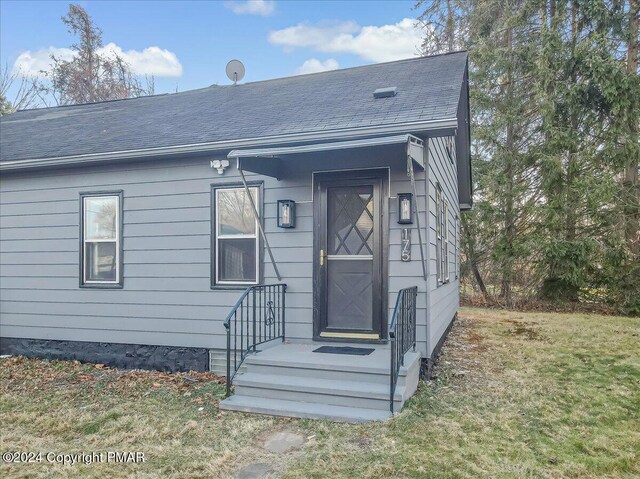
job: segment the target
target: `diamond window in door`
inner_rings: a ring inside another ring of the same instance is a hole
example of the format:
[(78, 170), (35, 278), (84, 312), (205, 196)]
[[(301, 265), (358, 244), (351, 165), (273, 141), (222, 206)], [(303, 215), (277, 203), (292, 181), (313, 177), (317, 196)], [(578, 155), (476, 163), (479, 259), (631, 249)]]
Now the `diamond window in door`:
[(373, 255), (373, 232), (374, 224), (373, 217), (374, 213), (373, 200), (373, 186), (369, 185), (365, 186), (328, 188), (328, 209), (327, 213), (328, 223), (328, 255)]

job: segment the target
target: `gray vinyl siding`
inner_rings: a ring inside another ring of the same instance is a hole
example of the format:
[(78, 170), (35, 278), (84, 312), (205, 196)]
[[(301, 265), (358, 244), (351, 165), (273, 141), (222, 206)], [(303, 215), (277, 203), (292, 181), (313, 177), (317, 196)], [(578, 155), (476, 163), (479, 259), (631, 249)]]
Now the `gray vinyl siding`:
[[(452, 149), (453, 161), (449, 158), (446, 149), (447, 137), (435, 137), (428, 140), (429, 188), (429, 267), (429, 327), (428, 356), (433, 351), (459, 307), (459, 280), (456, 276), (456, 272), (459, 268), (458, 264), (459, 258), (455, 242), (459, 242), (460, 233), (457, 229), (455, 220), (456, 216), (460, 216), (458, 197), (458, 187), (456, 165), (455, 148)], [(442, 189), (443, 196), (448, 202), (448, 216), (446, 220), (446, 227), (448, 231), (449, 249), (449, 282), (444, 284), (438, 284), (437, 276), (436, 227), (436, 203), (435, 194), (437, 182)]]
[[(402, 288), (418, 286), (416, 319), (417, 335), (417, 348), (423, 356), (427, 353), (427, 340), (426, 336), (427, 328), (427, 299), (426, 286), (421, 263), (420, 246), (415, 217), (413, 225), (402, 225), (397, 223), (397, 193), (403, 193), (412, 192), (411, 183), (406, 174), (406, 164), (404, 169), (398, 170), (392, 170), (392, 176), (390, 192), (389, 219), (390, 226), (389, 243), (389, 322), (391, 319), (398, 292)], [(425, 184), (426, 172), (415, 169), (417, 198), (415, 198), (421, 220), (422, 234), (422, 241), (426, 243), (426, 225), (425, 218), (427, 209)], [(401, 231), (405, 227), (411, 227), (411, 262), (400, 262), (401, 246)], [(426, 262), (428, 252), (423, 245), (423, 250)]]
[[(222, 175), (210, 168), (208, 157), (102, 166), (3, 175), (0, 184), (0, 335), (7, 337), (88, 341), (216, 348), (225, 348), (225, 331), (221, 323), (243, 290), (210, 289), (211, 220), (211, 186), (239, 182), (239, 177), (233, 165)], [(248, 174), (248, 181), (264, 181), (264, 226), (284, 282), (288, 285), (287, 300), (287, 334), (290, 339), (310, 340), (312, 336), (312, 279), (313, 231), (311, 171), (344, 169), (345, 159), (332, 157), (291, 169), (283, 180)], [(124, 288), (116, 290), (79, 289), (79, 192), (123, 190), (123, 273)], [(418, 339), (421, 352), (426, 353), (426, 285), (422, 277), (417, 232), (413, 231), (412, 263), (400, 263), (400, 226), (396, 221), (396, 199), (391, 198), (389, 207), (389, 321), (398, 289), (415, 285), (419, 286), (418, 310)], [(350, 168), (390, 166), (390, 195), (411, 191), (403, 158), (388, 158), (383, 153), (368, 152), (349, 163)], [(286, 230), (276, 228), (276, 203), (278, 199), (293, 199), (298, 203), (296, 229)], [(418, 172), (418, 205), (422, 215), (426, 215), (425, 172)], [(277, 282), (273, 268), (264, 253), (263, 275), (265, 283)]]

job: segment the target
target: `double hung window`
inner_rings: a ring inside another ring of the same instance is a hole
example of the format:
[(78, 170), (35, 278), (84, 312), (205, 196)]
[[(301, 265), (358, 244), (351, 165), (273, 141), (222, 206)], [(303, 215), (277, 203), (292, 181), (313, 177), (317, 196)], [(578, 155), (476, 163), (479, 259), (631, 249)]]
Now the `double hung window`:
[[(213, 190), (214, 200), (214, 261), (213, 260), (214, 285), (257, 284), (259, 280), (259, 248), (258, 225), (249, 196), (243, 187), (235, 188), (220, 187)], [(259, 196), (259, 187), (250, 187), (249, 192), (260, 215)]]
[(448, 222), (448, 204), (441, 187), (438, 182), (436, 185), (436, 272), (438, 284), (443, 284), (449, 281), (449, 245)]
[(81, 194), (81, 235), (82, 239), (81, 250), (81, 285), (86, 286), (122, 286), (122, 263), (121, 259), (122, 229), (121, 225), (122, 205), (122, 192), (111, 193)]

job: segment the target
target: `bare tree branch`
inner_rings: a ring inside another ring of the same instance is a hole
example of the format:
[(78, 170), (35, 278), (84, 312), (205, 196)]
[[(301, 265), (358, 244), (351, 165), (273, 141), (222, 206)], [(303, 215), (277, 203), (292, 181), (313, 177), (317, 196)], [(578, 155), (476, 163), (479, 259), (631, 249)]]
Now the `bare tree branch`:
[(57, 103), (63, 105), (88, 103), (137, 97), (153, 94), (155, 88), (153, 77), (145, 77), (145, 85), (133, 74), (131, 67), (121, 56), (114, 52), (108, 53), (103, 50), (102, 32), (93, 22), (86, 10), (80, 6), (71, 4), (67, 15), (61, 19), (68, 28), (69, 33), (77, 37), (78, 41), (70, 46), (76, 55), (70, 60), (65, 60), (55, 56), (51, 57), (53, 63), (52, 68), (46, 75), (49, 81), (46, 91)]
[(0, 67), (0, 116), (20, 110), (38, 107), (43, 104), (41, 97), (41, 87), (36, 79), (27, 77), (16, 72), (12, 72), (6, 64)]

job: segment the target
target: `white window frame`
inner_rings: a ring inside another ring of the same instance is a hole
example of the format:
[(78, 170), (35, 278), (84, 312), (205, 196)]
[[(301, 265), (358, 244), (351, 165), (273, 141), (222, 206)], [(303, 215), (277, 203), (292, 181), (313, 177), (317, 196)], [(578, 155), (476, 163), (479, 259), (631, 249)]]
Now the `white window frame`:
[(449, 243), (448, 202), (438, 181), (436, 184), (436, 269), (437, 284), (442, 285), (450, 282), (450, 252)]
[[(220, 230), (218, 198), (220, 192), (241, 190), (244, 192), (245, 188), (241, 186), (224, 186), (218, 187), (214, 186), (214, 202), (215, 213), (214, 217), (215, 239), (214, 251), (215, 257), (213, 258), (215, 279), (214, 286), (255, 285), (260, 283), (260, 265), (261, 261), (260, 254), (259, 227), (257, 218), (255, 221), (255, 234), (221, 234)], [(220, 263), (219, 259), (220, 249), (220, 241), (226, 239), (255, 239), (255, 281), (233, 281), (220, 279)], [(255, 192), (254, 201), (259, 217), (261, 214), (260, 199), (260, 188), (257, 186), (249, 186), (249, 191)]]
[(436, 275), (437, 285), (442, 284), (442, 261), (441, 257), (442, 253), (442, 225), (441, 221), (442, 219), (441, 215), (442, 203), (442, 190), (439, 183), (436, 183), (436, 199), (436, 210), (435, 214), (436, 220)]
[(450, 280), (450, 259), (449, 236), (449, 225), (448, 202), (445, 197), (443, 200), (443, 214), (442, 212), (443, 219), (442, 221), (444, 226), (443, 237), (442, 243), (444, 248), (442, 255), (445, 260), (443, 265), (444, 267), (444, 278), (443, 282), (447, 284)]
[[(122, 286), (121, 275), (121, 220), (122, 196), (121, 192), (109, 192), (107, 193), (83, 193), (81, 196), (81, 225), (82, 229), (81, 234), (81, 286), (92, 286), (109, 285)], [(87, 200), (96, 199), (98, 198), (102, 199), (109, 198), (115, 198), (116, 202), (115, 235), (115, 239), (87, 239)], [(87, 257), (86, 250), (87, 244), (93, 244), (96, 243), (115, 243), (115, 248), (116, 254), (115, 263), (116, 271), (115, 280), (91, 280), (87, 278), (87, 270), (86, 266)]]

